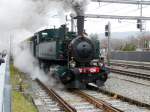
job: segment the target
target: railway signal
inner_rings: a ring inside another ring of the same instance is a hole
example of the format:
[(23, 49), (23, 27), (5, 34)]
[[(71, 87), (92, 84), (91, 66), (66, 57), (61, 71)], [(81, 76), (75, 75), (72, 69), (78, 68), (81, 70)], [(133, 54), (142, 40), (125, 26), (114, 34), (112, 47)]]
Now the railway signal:
[(105, 27), (105, 35), (106, 37), (110, 36), (110, 24), (106, 24)]
[(137, 19), (137, 28), (141, 30), (142, 28), (142, 20), (141, 19)]

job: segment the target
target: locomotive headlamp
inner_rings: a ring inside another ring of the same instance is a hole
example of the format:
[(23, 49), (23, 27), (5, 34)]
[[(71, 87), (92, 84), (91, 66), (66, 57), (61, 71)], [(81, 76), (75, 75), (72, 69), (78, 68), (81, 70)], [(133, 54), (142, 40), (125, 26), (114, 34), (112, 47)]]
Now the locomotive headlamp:
[(102, 67), (105, 65), (103, 63), (99, 63), (99, 66)]
[(104, 57), (100, 57), (99, 62), (99, 64), (102, 68), (104, 65)]
[(73, 57), (71, 57), (71, 61), (69, 62), (70, 66), (70, 67), (74, 68), (76, 65), (76, 63), (73, 59)]
[(89, 63), (94, 66), (98, 66), (98, 64), (96, 60), (93, 60)]
[(73, 69), (76, 65), (76, 63), (70, 63), (70, 65)]

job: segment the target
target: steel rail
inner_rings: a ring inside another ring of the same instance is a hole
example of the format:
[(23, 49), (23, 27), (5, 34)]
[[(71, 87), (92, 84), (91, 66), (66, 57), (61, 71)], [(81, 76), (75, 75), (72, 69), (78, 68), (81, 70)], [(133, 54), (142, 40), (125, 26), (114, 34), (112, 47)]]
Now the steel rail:
[[(111, 62), (113, 63), (117, 63), (130, 64), (137, 65), (146, 66), (150, 67), (150, 63), (148, 62), (135, 61), (123, 60), (113, 60), (112, 58)], [(106, 60), (105, 61), (106, 63)]]
[(109, 67), (107, 68), (109, 68), (111, 72), (118, 73), (121, 75), (131, 76), (137, 78), (139, 78), (150, 81), (150, 75), (148, 74), (135, 72), (127, 71), (113, 68)]
[(94, 98), (94, 97), (87, 94), (79, 90), (74, 90), (73, 92), (79, 95), (83, 98), (87, 100), (89, 102), (94, 105), (98, 108), (104, 110), (104, 112), (124, 112), (120, 110), (115, 108), (116, 107), (113, 107), (107, 103), (99, 99)]
[(115, 76), (111, 76), (112, 78), (122, 80), (134, 83), (146, 86), (150, 87), (150, 84), (146, 84), (135, 81), (127, 79), (116, 77)]
[(138, 65), (128, 64), (122, 63), (110, 62), (111, 65), (120, 66), (125, 66), (133, 68), (143, 69), (146, 70), (150, 70), (150, 66)]
[(40, 86), (42, 86), (44, 89), (48, 94), (48, 95), (58, 102), (64, 109), (66, 112), (77, 112), (77, 110), (71, 106), (64, 100), (62, 99), (64, 98), (62, 98), (52, 89), (47, 88), (46, 85), (45, 85), (38, 79), (36, 79), (36, 80)]
[(145, 103), (132, 99), (122, 95), (109, 91), (102, 88), (100, 88), (96, 86), (93, 86), (89, 85), (93, 88), (90, 89), (96, 90), (97, 90), (97, 91), (110, 96), (112, 97), (116, 97), (114, 98), (119, 99), (123, 101), (128, 102), (135, 105), (142, 107), (144, 107), (148, 109), (150, 109), (150, 104)]

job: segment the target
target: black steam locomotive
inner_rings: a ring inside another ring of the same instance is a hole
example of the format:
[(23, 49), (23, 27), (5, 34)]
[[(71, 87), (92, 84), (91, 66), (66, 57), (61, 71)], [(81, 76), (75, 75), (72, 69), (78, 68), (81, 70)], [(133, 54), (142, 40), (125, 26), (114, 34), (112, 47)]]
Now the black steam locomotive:
[(51, 75), (64, 84), (66, 87), (71, 88), (85, 88), (88, 83), (94, 83), (98, 85), (99, 86), (103, 85), (106, 80), (107, 80), (108, 74), (107, 70), (102, 61), (100, 55), (100, 45), (98, 40), (91, 40), (84, 31), (84, 17), (82, 16), (78, 16), (76, 17), (77, 21), (77, 27), (78, 33), (74, 32), (68, 31), (68, 28), (64, 25), (63, 24), (60, 28), (46, 29), (35, 33), (34, 36), (29, 39), (33, 56), (37, 58), (38, 59), (40, 68), (44, 69), (45, 72), (51, 72)]

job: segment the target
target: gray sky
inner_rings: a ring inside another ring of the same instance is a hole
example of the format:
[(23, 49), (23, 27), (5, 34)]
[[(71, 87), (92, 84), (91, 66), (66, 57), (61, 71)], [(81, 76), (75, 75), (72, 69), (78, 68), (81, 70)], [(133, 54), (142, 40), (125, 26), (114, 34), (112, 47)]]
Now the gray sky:
[[(0, 41), (0, 45), (6, 44), (4, 45), (8, 47), (8, 42), (10, 37), (14, 37), (14, 41), (17, 42), (24, 39), (29, 37), (29, 36), (33, 35), (33, 33), (39, 29), (44, 26), (48, 26), (48, 28), (49, 28), (55, 25), (57, 27), (65, 23), (65, 15), (69, 15), (69, 11), (71, 12), (69, 8), (66, 5), (67, 12), (64, 8), (61, 3), (56, 2), (59, 1), (63, 1), (61, 0), (56, 0), (52, 4), (51, 0), (12, 0), (14, 1), (6, 0), (0, 0), (0, 36), (1, 34)], [(86, 8), (86, 12), (84, 13), (93, 14), (103, 14), (120, 15), (135, 16), (139, 16), (140, 14), (139, 6), (137, 5), (118, 4), (106, 3), (96, 3), (90, 2)], [(87, 33), (104, 33), (104, 27), (110, 20), (111, 26), (111, 32), (119, 32), (138, 31), (140, 30), (136, 28), (136, 21), (125, 20), (117, 21), (119, 20), (98, 19), (86, 19), (85, 24), (85, 28)], [(143, 6), (143, 16), (150, 16), (150, 6)], [(150, 30), (150, 22), (146, 21), (145, 20), (146, 25), (145, 23), (146, 32)], [(75, 0), (78, 1), (83, 1), (81, 0)]]
[[(140, 16), (140, 6), (136, 5), (124, 4), (104, 3), (97, 3), (93, 2), (88, 5), (86, 13), (95, 14), (100, 14), (113, 15), (130, 16)], [(134, 31), (138, 31), (140, 30), (136, 28), (136, 20), (118, 20), (100, 19), (88, 19), (86, 23), (87, 31), (92, 32), (104, 32), (104, 25), (108, 23), (109, 20), (111, 24), (111, 28), (112, 32), (117, 32)], [(143, 4), (143, 16), (149, 16), (150, 18), (150, 12), (149, 14), (150, 8), (150, 6), (144, 6)], [(150, 21), (144, 21), (144, 27), (146, 31), (149, 31), (150, 29)], [(89, 26), (91, 29), (88, 28)]]
[[(130, 16), (140, 16), (140, 6), (138, 5), (122, 4), (106, 3), (90, 2), (86, 8), (86, 14), (100, 14), (113, 15)], [(104, 32), (104, 28), (105, 24), (107, 24), (109, 20), (111, 24), (111, 31), (114, 32), (123, 32), (134, 31), (138, 31), (140, 30), (136, 28), (136, 20), (118, 20), (104, 19), (98, 18), (100, 19), (86, 19), (85, 26), (86, 31), (89, 33), (102, 33)], [(54, 25), (53, 24), (53, 23), (57, 26), (58, 24), (58, 26), (63, 22), (58, 19), (57, 18), (61, 17), (59, 16), (58, 16), (57, 12), (54, 12), (50, 14), (50, 17), (56, 17), (54, 18), (50, 18), (49, 21), (50, 26)], [(150, 12), (149, 14), (150, 9), (150, 5), (143, 5), (143, 16), (149, 16), (150, 18)], [(150, 21), (144, 21), (143, 26), (143, 28), (146, 30), (144, 31), (149, 31), (150, 29)], [(65, 22), (65, 18), (63, 18), (64, 20)]]

